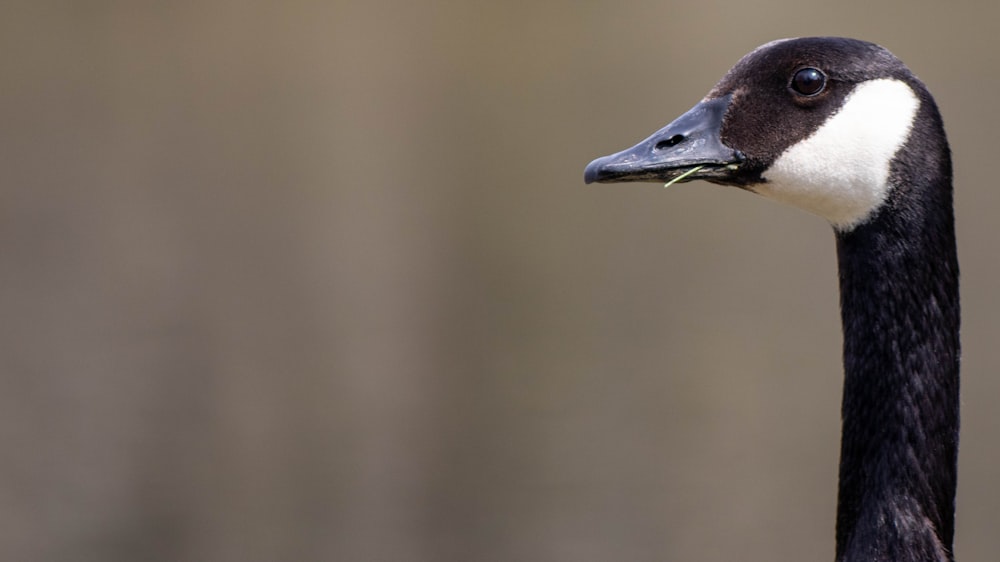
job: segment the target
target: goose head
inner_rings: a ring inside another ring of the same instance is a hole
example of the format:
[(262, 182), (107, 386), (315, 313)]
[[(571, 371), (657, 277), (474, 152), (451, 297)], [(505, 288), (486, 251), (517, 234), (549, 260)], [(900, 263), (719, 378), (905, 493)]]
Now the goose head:
[(838, 231), (847, 231), (869, 220), (885, 203), (893, 189), (892, 163), (909, 139), (927, 90), (897, 58), (879, 45), (851, 39), (822, 37), (777, 40), (759, 47), (741, 59), (697, 105), (632, 148), (594, 160), (586, 167), (585, 182), (686, 181), (701, 179), (718, 184), (736, 186), (800, 208), (827, 219)]

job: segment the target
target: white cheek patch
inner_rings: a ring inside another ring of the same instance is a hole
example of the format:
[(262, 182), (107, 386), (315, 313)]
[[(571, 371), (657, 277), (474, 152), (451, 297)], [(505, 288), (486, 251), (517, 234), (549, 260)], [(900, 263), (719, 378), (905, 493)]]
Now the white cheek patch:
[(908, 138), (920, 102), (911, 88), (900, 80), (880, 79), (861, 83), (848, 96), (839, 112), (833, 115), (812, 135), (785, 150), (763, 175), (766, 182), (753, 187), (755, 192), (824, 217), (838, 230), (848, 230), (865, 221), (884, 201), (890, 189), (888, 182), (891, 160)]

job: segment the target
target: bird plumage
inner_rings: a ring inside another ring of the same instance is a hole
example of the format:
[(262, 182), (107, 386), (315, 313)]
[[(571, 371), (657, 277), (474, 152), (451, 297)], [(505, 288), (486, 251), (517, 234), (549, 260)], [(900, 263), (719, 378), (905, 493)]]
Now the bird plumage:
[(959, 419), (959, 331), (960, 315), (950, 152), (939, 112), (926, 87), (890, 52), (872, 43), (842, 38), (802, 38), (770, 42), (743, 57), (693, 109), (634, 147), (591, 162), (584, 175), (587, 182), (703, 180), (745, 189), (825, 217), (835, 228), (839, 269), (845, 369), (836, 554), (837, 562), (952, 561)]

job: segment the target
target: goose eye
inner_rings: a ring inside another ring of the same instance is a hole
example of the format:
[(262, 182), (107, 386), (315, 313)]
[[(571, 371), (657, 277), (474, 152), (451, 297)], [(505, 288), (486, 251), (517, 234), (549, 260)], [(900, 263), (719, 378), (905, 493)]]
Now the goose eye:
[(791, 86), (797, 93), (808, 96), (815, 95), (822, 91), (826, 83), (826, 77), (820, 70), (813, 68), (805, 68), (796, 72), (791, 81)]

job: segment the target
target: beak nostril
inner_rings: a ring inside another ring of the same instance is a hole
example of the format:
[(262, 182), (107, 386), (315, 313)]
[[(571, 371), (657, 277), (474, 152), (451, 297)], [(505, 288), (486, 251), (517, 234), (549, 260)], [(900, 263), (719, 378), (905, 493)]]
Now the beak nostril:
[(672, 147), (676, 145), (685, 140), (684, 136), (680, 134), (676, 134), (665, 140), (659, 142), (655, 146), (655, 150), (661, 150)]

